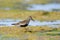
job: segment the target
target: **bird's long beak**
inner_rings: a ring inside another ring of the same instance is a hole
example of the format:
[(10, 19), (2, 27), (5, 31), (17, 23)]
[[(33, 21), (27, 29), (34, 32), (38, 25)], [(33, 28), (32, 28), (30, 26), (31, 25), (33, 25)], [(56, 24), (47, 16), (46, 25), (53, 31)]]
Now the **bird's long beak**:
[(30, 20), (34, 21), (36, 20), (32, 19)]
[(29, 19), (33, 21), (36, 21), (30, 16), (29, 15)]

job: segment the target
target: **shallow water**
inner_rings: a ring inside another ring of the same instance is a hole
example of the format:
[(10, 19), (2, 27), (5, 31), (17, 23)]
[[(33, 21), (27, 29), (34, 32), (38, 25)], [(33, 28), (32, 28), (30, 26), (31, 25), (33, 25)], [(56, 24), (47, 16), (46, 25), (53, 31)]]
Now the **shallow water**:
[(51, 3), (49, 4), (43, 4), (45, 5), (39, 4), (33, 4), (29, 5), (32, 6), (27, 8), (29, 10), (41, 10), (48, 11), (52, 11), (52, 9), (60, 9), (60, 4), (55, 3)]
[[(42, 21), (42, 22), (37, 20), (33, 21), (31, 20), (29, 24), (29, 26), (48, 26), (55, 27), (59, 27), (56, 25), (60, 25), (60, 20), (52, 21), (54, 22), (48, 21)], [(0, 19), (0, 26), (11, 26), (9, 27), (14, 26), (10, 24), (16, 23), (23, 20), (16, 19), (18, 20), (11, 19)]]
[[(48, 4), (29, 4), (29, 7), (28, 5), (27, 10), (41, 10), (48, 11), (52, 11), (52, 9), (56, 9), (60, 9), (60, 4), (56, 3), (50, 3)], [(4, 7), (0, 8), (0, 9), (7, 10), (11, 10), (15, 8), (13, 8), (7, 7), (3, 8)], [(60, 10), (59, 10), (59, 11), (60, 11)]]

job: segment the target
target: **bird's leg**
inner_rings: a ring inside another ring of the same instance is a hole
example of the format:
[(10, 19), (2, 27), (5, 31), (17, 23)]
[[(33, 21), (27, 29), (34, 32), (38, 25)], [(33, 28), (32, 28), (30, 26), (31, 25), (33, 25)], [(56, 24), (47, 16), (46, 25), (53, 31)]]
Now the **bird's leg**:
[(28, 30), (26, 26), (25, 28), (25, 32), (29, 31)]
[(26, 31), (24, 32), (32, 32), (30, 28), (29, 27), (25, 27), (25, 29)]
[(29, 32), (29, 28), (27, 27), (25, 27), (25, 32)]

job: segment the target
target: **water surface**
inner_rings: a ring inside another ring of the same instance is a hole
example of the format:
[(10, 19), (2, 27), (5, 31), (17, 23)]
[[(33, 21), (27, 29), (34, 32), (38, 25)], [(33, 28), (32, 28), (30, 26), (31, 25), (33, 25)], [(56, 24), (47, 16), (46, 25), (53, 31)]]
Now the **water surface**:
[[(52, 21), (53, 22), (49, 21), (42, 21), (42, 22), (37, 20), (33, 21), (31, 20), (29, 24), (29, 26), (48, 26), (55, 27), (59, 27), (56, 25), (60, 25), (60, 20)], [(10, 24), (16, 23), (23, 20), (16, 19), (18, 20), (11, 19), (0, 19), (0, 26), (11, 26), (9, 27), (14, 26)]]
[(52, 11), (52, 9), (60, 9), (60, 4), (55, 3), (51, 3), (49, 4), (43, 4), (45, 5), (39, 4), (33, 4), (29, 5), (32, 6), (27, 8), (29, 10), (41, 10), (48, 11)]

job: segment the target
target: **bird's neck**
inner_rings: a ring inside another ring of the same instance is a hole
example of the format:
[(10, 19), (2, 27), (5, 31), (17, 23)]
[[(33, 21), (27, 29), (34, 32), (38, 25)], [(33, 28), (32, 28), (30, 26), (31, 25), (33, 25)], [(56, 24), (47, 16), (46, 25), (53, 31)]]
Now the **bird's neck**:
[(28, 25), (31, 19), (27, 19), (27, 23)]

